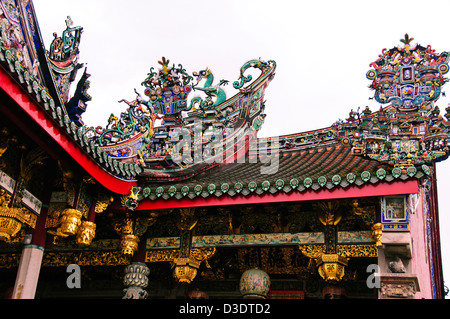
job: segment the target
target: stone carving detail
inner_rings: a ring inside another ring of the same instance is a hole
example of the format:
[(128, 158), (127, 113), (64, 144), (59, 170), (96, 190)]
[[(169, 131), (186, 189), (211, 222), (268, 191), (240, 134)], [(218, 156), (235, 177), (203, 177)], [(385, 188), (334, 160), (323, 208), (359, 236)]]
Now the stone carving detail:
[(420, 291), (420, 287), (418, 279), (416, 275), (403, 273), (386, 273), (380, 275), (380, 299), (390, 299), (403, 298), (414, 299), (416, 292)]
[(134, 263), (125, 267), (125, 275), (123, 279), (123, 282), (126, 287), (128, 287), (123, 290), (125, 294), (123, 299), (146, 299), (148, 295), (147, 291), (145, 289), (148, 285), (148, 276), (150, 272), (149, 268), (145, 264), (141, 263)]
[(388, 263), (388, 267), (391, 271), (393, 273), (404, 273), (407, 272), (402, 260), (397, 256), (393, 259), (393, 260)]
[(415, 285), (412, 283), (407, 284), (395, 283), (381, 283), (381, 297), (382, 299), (391, 298), (414, 298), (415, 292), (416, 292)]

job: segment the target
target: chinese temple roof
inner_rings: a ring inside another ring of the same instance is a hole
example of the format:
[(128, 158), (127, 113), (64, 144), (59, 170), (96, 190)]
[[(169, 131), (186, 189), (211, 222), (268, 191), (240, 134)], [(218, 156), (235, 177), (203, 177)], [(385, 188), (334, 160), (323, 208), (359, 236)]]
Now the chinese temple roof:
[[(271, 167), (261, 161), (240, 163), (233, 163), (219, 166), (212, 170), (204, 172), (189, 180), (172, 183), (150, 183), (141, 188), (141, 192), (145, 194), (151, 200), (176, 198), (180, 199), (186, 197), (191, 199), (200, 198), (242, 195), (247, 196), (253, 194), (258, 195), (295, 192), (300, 193), (308, 191), (329, 190), (340, 188), (346, 189), (351, 186), (360, 186), (382, 182), (404, 181), (413, 178), (420, 178), (431, 173), (430, 168), (425, 165), (417, 169), (413, 167), (405, 170), (353, 155), (351, 147), (337, 143), (331, 143), (326, 145), (319, 145), (307, 149), (287, 150), (279, 149), (277, 154), (267, 156), (267, 161), (278, 162)], [(261, 174), (265, 169), (272, 170), (272, 174)], [(250, 151), (248, 161), (257, 156)]]
[[(191, 73), (163, 57), (159, 62), (160, 68), (151, 67), (147, 77), (142, 82), (145, 98), (135, 90), (136, 98), (131, 101), (124, 99), (118, 102), (128, 106), (120, 115), (110, 115), (105, 126), (89, 127), (83, 124), (82, 115), (91, 99), (88, 93), (90, 76), (85, 68), (73, 97), (69, 97), (69, 89), (77, 73), (83, 66), (79, 61), (79, 45), (83, 28), (74, 26), (69, 16), (61, 36), (55, 35), (49, 51), (45, 50), (31, 2), (5, 7), (1, 1), (3, 23), (11, 30), (21, 29), (22, 33), (2, 30), (4, 36), (0, 42), (0, 77), (2, 88), (37, 125), (43, 134), (49, 137), (82, 168), (108, 190), (124, 197), (122, 205), (135, 210), (143, 201), (226, 197), (329, 190), (419, 178), (431, 174), (430, 168), (434, 162), (446, 159), (449, 154), (450, 107), (444, 118), (435, 104), (447, 79), (449, 53), (438, 54), (431, 48), (413, 44), (413, 39), (406, 35), (403, 44), (390, 50), (385, 49), (366, 74), (376, 101), (385, 106), (374, 112), (368, 109), (351, 111), (348, 119), (338, 121), (329, 127), (313, 131), (277, 137), (258, 139), (257, 134), (266, 117), (264, 93), (275, 76), (276, 61), (250, 60), (241, 67), (238, 78), (232, 85), (237, 93), (228, 98), (223, 88), (229, 80), (216, 81), (211, 70), (207, 68)], [(246, 72), (250, 69), (258, 70), (260, 75), (254, 78)], [(30, 19), (19, 19), (25, 12), (29, 13)]]

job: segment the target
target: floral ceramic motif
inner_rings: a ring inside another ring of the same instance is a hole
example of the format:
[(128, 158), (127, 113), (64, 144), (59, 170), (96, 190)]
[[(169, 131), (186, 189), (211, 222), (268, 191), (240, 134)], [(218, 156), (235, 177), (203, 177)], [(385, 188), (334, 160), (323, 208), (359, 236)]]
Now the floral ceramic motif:
[(251, 269), (246, 271), (245, 271), (241, 277), (240, 282), (240, 291), (244, 298), (267, 298), (270, 287), (270, 278), (267, 273), (259, 269)]

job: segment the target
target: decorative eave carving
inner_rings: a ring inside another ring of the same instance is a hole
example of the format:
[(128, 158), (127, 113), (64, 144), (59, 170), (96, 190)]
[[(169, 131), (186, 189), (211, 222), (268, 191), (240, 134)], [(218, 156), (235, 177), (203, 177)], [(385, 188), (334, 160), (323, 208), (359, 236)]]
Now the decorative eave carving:
[(393, 274), (387, 273), (376, 274), (379, 278), (381, 287), (379, 293), (381, 299), (414, 299), (416, 292), (420, 291), (419, 281), (417, 275), (413, 274), (397, 273)]

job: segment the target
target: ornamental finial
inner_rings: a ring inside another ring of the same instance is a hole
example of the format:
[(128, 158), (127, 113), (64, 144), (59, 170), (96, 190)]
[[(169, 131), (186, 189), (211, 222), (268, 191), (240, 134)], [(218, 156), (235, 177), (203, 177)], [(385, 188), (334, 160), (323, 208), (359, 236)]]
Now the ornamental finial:
[(400, 41), (405, 44), (409, 45), (414, 38), (411, 37), (411, 39), (408, 34), (405, 34), (404, 39), (401, 39)]

